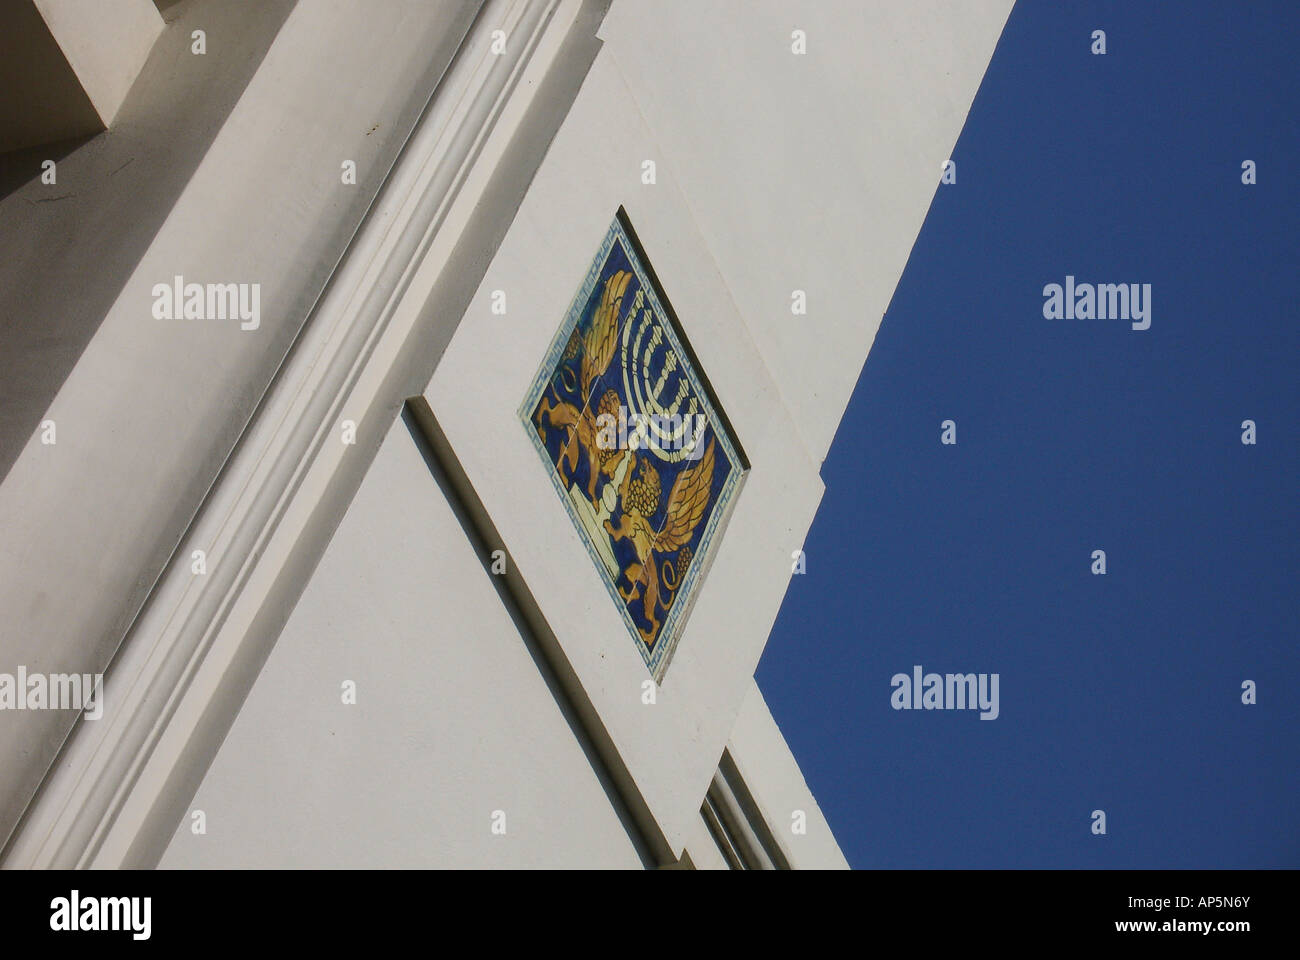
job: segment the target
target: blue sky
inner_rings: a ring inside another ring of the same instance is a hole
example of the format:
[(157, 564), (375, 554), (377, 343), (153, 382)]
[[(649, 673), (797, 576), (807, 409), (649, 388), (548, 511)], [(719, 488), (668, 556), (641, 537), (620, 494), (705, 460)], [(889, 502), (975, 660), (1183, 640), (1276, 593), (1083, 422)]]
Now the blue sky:
[[(806, 544), (807, 573), (793, 579), (758, 672), (759, 683), (850, 863), (856, 867), (982, 867), (1179, 868), (1300, 867), (1300, 602), (1298, 317), (1300, 178), (1300, 3), (1021, 3), (1013, 11), (956, 147), (957, 184), (939, 187), (822, 471), (827, 490)], [(984, 722), (972, 711), (890, 709), (890, 677), (917, 664), (934, 671), (1000, 674), (1000, 717)], [(1071, 274), (1080, 282), (1152, 284), (1151, 329), (1135, 332), (1125, 320), (1044, 320), (1042, 288)], [(957, 421), (957, 445), (940, 445), (942, 420)], [(1090, 33), (1106, 30), (1107, 55), (1090, 54)], [(1107, 575), (1090, 573), (1092, 550), (1106, 550)], [(1257, 421), (1258, 444), (1242, 445), (1242, 420)], [(1091, 834), (1092, 810), (1106, 811), (1107, 835)], [(1242, 185), (1241, 162), (1256, 161), (1258, 184)], [(1241, 681), (1256, 681), (1258, 703), (1242, 705)]]

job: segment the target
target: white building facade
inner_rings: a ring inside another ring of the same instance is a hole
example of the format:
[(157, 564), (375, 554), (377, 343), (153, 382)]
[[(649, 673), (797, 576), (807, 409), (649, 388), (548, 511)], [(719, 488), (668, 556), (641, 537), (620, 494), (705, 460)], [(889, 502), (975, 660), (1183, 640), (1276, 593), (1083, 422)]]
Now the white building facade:
[[(845, 860), (752, 678), (823, 491), (818, 472), (1011, 7), (1010, 0), (803, 3), (666, 0), (271, 0), (242, 15), (220, 0), (146, 4), (157, 37), (105, 132), (57, 152), (57, 180), (43, 183), (40, 143), (10, 155), (21, 174), (0, 205), (6, 247), (24, 252), (0, 268), (0, 305), (6, 317), (0, 512), (0, 673), (103, 674), (102, 717), (55, 709), (0, 710), (0, 864), (10, 867), (845, 867)], [(596, 452), (582, 434), (582, 399), (537, 421), (537, 399), (569, 390), (623, 400), (678, 389), (679, 410), (708, 411), (711, 447), (682, 459)], [(601, 313), (607, 239), (624, 230), (630, 298)], [(642, 491), (650, 546), (633, 543), (633, 483)], [(653, 301), (646, 331), (632, 332), (637, 311)]]

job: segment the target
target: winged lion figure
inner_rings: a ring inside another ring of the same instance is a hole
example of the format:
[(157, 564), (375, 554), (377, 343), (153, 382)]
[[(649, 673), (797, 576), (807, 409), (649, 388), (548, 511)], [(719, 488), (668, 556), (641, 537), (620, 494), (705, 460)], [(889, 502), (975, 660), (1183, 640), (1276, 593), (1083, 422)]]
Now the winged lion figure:
[[(573, 404), (559, 399), (558, 393), (554, 405), (544, 396), (535, 415), (536, 426), (543, 441), (547, 438), (543, 418), (547, 418), (551, 426), (567, 431), (555, 465), (561, 480), (566, 487), (578, 465), (580, 452), (586, 454), (589, 470), (587, 496), (596, 505), (596, 486), (601, 472), (612, 478), (619, 458), (601, 450), (597, 442), (598, 426), (591, 405), (592, 384), (605, 373), (616, 351), (618, 323), (624, 297), (632, 274), (628, 271), (619, 271), (607, 279), (590, 327), (582, 339), (582, 356), (580, 368), (580, 386), (583, 405), (580, 410)], [(617, 414), (618, 398), (614, 391), (608, 389), (599, 402), (599, 412)]]
[[(625, 602), (631, 603), (643, 588), (643, 611), (651, 629), (637, 628), (644, 643), (652, 645), (659, 630), (658, 609), (661, 605), (666, 613), (674, 598), (673, 593), (690, 562), (689, 543), (709, 504), (715, 461), (715, 440), (711, 438), (700, 462), (678, 473), (669, 494), (664, 519), (657, 530), (648, 519), (658, 512), (661, 490), (658, 473), (646, 458), (638, 458), (635, 478), (631, 471), (625, 476), (621, 496), (623, 511), (617, 526), (606, 518), (603, 526), (616, 542), (626, 538), (632, 541), (637, 559), (624, 569), (622, 575), (627, 578), (629, 589), (617, 588)], [(662, 572), (657, 567), (657, 555), (680, 551), (677, 568), (665, 559)], [(661, 578), (670, 595), (666, 604), (661, 601)]]

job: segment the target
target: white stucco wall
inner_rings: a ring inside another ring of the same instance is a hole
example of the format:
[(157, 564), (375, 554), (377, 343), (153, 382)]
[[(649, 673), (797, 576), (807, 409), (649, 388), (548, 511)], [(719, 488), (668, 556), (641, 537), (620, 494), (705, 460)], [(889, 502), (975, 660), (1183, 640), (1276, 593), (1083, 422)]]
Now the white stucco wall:
[[(436, 290), (409, 345), (447, 345), (432, 381), (404, 394), (423, 393), (556, 636), (566, 680), (576, 676), (667, 846), (711, 866), (698, 808), (725, 747), (778, 830), (802, 804), (818, 837), (790, 856), (795, 865), (839, 865), (837, 847), (751, 679), (822, 491), (818, 471), (1012, 2), (939, 3), (615, 0), (600, 53), (536, 175), (504, 186), (528, 190), (504, 239), (461, 271), (483, 281), (465, 309), (446, 310)], [(48, 411), (60, 420), (58, 458), (30, 439), (0, 489), (0, 604), (11, 614), (5, 661), (84, 671), (105, 663), (232, 445), (326, 277), (354, 214), (334, 196), (342, 128), (352, 147), (370, 146), (358, 116), (410, 116), (414, 94), (397, 81), (426, 74), (429, 45), (441, 36), (421, 0), (385, 0), (401, 15), (377, 38), (351, 3), (321, 0), (297, 5), (241, 101), (189, 180)], [(180, 822), (162, 866), (644, 866), (644, 858), (574, 724), (496, 594), (402, 420), (392, 428), (191, 804), (208, 818), (203, 837)], [(618, 205), (624, 205), (753, 466), (651, 713), (639, 697), (647, 673), (517, 419), (516, 408)], [(175, 272), (204, 279), (264, 279), (261, 348), (237, 329), (150, 327), (148, 285)], [(67, 727), (41, 717), (0, 731), (0, 758), (21, 757), (23, 781), (0, 798), (3, 831)], [(303, 52), (336, 47), (349, 53), (326, 79)], [(808, 291), (809, 316), (790, 315), (793, 288)], [(510, 314), (490, 314), (492, 290), (509, 292)], [(809, 54), (790, 53), (793, 28), (807, 30)], [(491, 835), (491, 812), (506, 811), (507, 836)], [(659, 163), (655, 186), (639, 181), (644, 159)], [(358, 704), (341, 704), (342, 681), (357, 681)], [(358, 448), (372, 451), (386, 428), (378, 425)]]
[[(194, 835), (188, 817), (181, 822), (160, 867), (547, 867), (642, 868), (643, 862), (588, 759), (402, 419), (397, 420), (190, 807), (206, 813), (207, 835)], [(341, 683), (355, 681), (357, 704), (342, 704)], [(494, 810), (506, 812), (506, 835), (491, 833)]]
[[(561, 648), (559, 655), (587, 694), (674, 855), (681, 854), (776, 615), (790, 575), (792, 552), (800, 548), (823, 489), (816, 467), (806, 456), (774, 380), (755, 347), (680, 190), (674, 155), (666, 153), (640, 112), (608, 48), (600, 53), (424, 395)], [(517, 411), (619, 205), (624, 206), (701, 365), (751, 464), (717, 545), (652, 708), (642, 702), (642, 684), (651, 675), (558, 495)], [(506, 315), (492, 314), (491, 293), (505, 290), (510, 306)], [(658, 163), (654, 185), (642, 184), (642, 162), (650, 158)]]
[[(814, 462), (823, 461), (926, 213), (1013, 3), (1004, 0), (616, 0), (600, 32), (672, 166), (724, 278)], [(807, 292), (808, 315), (791, 315), (791, 291)], [(805, 32), (806, 54), (792, 53), (792, 31)]]

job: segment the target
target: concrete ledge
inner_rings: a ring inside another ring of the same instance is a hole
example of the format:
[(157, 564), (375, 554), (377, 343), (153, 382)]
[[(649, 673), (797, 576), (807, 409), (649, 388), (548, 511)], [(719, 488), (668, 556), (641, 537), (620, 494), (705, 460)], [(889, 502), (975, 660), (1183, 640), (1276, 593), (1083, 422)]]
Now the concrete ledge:
[(0, 152), (92, 134), (111, 124), (164, 26), (152, 0), (11, 0), (0, 7)]

